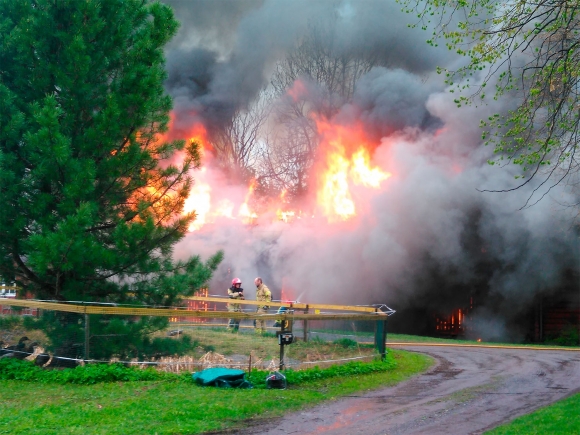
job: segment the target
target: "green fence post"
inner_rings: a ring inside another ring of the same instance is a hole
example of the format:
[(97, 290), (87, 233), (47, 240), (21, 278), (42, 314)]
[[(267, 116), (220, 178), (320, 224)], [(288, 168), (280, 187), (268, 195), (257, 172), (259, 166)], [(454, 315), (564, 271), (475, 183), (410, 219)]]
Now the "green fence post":
[(280, 371), (284, 370), (285, 366), (284, 359), (284, 343), (282, 338), (282, 334), (285, 332), (286, 328), (285, 329), (286, 322), (284, 318), (281, 321), (281, 328), (279, 332), (278, 337), (280, 349), (280, 354), (279, 369)]
[[(308, 341), (308, 322), (305, 318), (303, 321), (303, 341), (306, 342)], [(304, 311), (305, 315), (306, 313), (307, 315), (309, 310), (308, 305), (306, 305), (306, 309)]]
[(85, 349), (84, 356), (85, 360), (89, 360), (89, 356), (90, 348), (89, 350), (90, 331), (90, 327), (89, 314), (85, 313), (84, 318), (85, 316), (85, 341), (85, 346), (84, 351)]
[(386, 349), (387, 327), (387, 320), (382, 321), (380, 320), (376, 321), (375, 328), (375, 347), (380, 355), (382, 360), (384, 360), (386, 356)]
[(384, 348), (385, 348), (384, 351), (385, 356), (383, 356), (383, 360), (385, 358), (387, 351), (386, 352), (387, 335), (388, 319), (384, 320), (384, 340), (383, 338)]

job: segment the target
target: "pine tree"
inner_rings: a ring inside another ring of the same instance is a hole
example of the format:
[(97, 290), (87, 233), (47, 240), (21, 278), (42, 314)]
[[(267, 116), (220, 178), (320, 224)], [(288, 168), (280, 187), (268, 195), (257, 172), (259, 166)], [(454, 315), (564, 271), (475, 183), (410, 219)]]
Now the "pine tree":
[(204, 263), (196, 256), (176, 263), (172, 258), (172, 247), (183, 237), (195, 214), (181, 214), (192, 181), (188, 173), (201, 164), (196, 143), (160, 140), (168, 126), (171, 100), (163, 91), (163, 81), (165, 77), (163, 47), (176, 32), (178, 25), (169, 6), (141, 0), (0, 0), (0, 275), (7, 280), (15, 279), (36, 297), (55, 300), (95, 301), (144, 305), (173, 305), (183, 296), (191, 294), (207, 282), (221, 259), (221, 252)]

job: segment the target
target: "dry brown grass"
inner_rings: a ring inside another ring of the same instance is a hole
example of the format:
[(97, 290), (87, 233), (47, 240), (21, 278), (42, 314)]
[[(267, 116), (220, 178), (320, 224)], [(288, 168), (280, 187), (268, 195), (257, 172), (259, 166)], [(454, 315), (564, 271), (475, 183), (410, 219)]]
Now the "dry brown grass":
[[(199, 345), (193, 350), (192, 355), (199, 355), (202, 350), (210, 348), (217, 355), (223, 355), (224, 359), (221, 364), (232, 367), (243, 368), (249, 366), (250, 354), (252, 358), (252, 367), (257, 367), (265, 369), (279, 366), (279, 358), (280, 348), (276, 337), (271, 335), (261, 336), (245, 332), (232, 333), (224, 329), (209, 329), (205, 327), (188, 329), (183, 332), (189, 336)], [(294, 343), (285, 347), (285, 361), (294, 368), (301, 368), (312, 367), (315, 363), (320, 366), (331, 365), (342, 359), (348, 361), (353, 358), (371, 359), (375, 354), (375, 349), (367, 345), (355, 345), (347, 347), (335, 343), (316, 340), (306, 342), (299, 340)]]
[[(179, 339), (184, 334), (189, 336), (194, 345), (186, 355), (163, 357), (147, 364), (142, 361), (132, 360), (129, 364), (142, 367), (151, 367), (152, 363), (160, 370), (170, 372), (195, 371), (210, 367), (219, 367), (238, 368), (246, 370), (250, 368), (269, 369), (278, 368), (280, 351), (277, 338), (271, 333), (264, 336), (255, 334), (252, 328), (243, 329), (234, 334), (223, 327), (191, 326), (181, 327), (182, 333), (170, 338)], [(287, 366), (297, 369), (311, 367), (315, 364), (321, 367), (336, 363), (338, 359), (348, 361), (352, 358), (370, 358), (375, 355), (375, 350), (367, 345), (356, 345), (346, 346), (317, 339), (305, 342), (299, 337), (294, 343), (285, 347), (285, 359)], [(39, 345), (28, 359), (33, 360), (39, 354), (45, 352), (44, 348), (50, 343), (43, 331), (29, 331), (18, 327), (7, 331), (1, 331), (0, 337), (6, 345), (17, 343), (21, 336), (27, 336), (31, 341), (37, 341)], [(169, 338), (168, 331), (175, 329), (176, 325), (172, 325), (167, 330), (157, 332), (152, 336)], [(119, 362), (114, 357), (110, 362)]]

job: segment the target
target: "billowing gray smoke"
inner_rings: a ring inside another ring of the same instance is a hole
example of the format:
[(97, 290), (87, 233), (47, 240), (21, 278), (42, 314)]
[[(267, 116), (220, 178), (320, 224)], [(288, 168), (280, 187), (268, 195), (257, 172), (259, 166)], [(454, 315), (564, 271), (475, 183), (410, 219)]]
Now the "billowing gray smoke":
[(237, 108), (248, 104), (269, 81), (274, 65), (293, 47), (309, 26), (327, 22), (333, 15), (339, 18), (332, 23), (336, 26), (332, 43), (335, 50), (354, 51), (372, 48), (391, 69), (399, 67), (421, 74), (431, 73), (438, 62), (448, 56), (447, 51), (429, 48), (424, 42), (425, 35), (407, 28), (406, 17), (400, 13), (400, 6), (390, 1), (369, 1), (359, 2), (298, 0), (290, 2), (268, 1), (226, 1), (164, 0), (175, 9), (175, 15), (181, 22), (180, 31), (166, 54), (169, 75), (168, 88), (175, 100), (175, 108), (180, 112), (179, 123), (192, 121), (185, 114), (201, 119), (209, 126), (226, 122)]
[[(509, 193), (480, 192), (513, 188), (518, 168), (488, 166), (492, 150), (482, 146), (479, 120), (509, 107), (509, 101), (497, 102), (490, 106), (457, 108), (434, 70), (436, 65), (448, 66), (461, 61), (448, 52), (425, 44), (427, 33), (405, 27), (411, 17), (403, 14), (393, 1), (214, 1), (164, 0), (174, 7), (182, 26), (179, 34), (168, 50), (168, 90), (175, 99), (176, 127), (185, 129), (194, 121), (200, 121), (210, 128), (228, 121), (236, 109), (246, 106), (270, 80), (275, 63), (285, 57), (310, 25), (336, 15), (333, 44), (345, 52), (374, 48), (381, 64), (359, 77), (351, 99), (343, 103), (334, 120), (346, 125), (357, 119), (378, 139), (372, 162), (393, 174), (378, 190), (355, 189), (357, 217), (345, 223), (329, 225), (320, 215), (288, 224), (265, 219), (252, 228), (225, 218), (192, 233), (176, 248), (175, 256), (197, 253), (205, 257), (222, 248), (227, 256), (212, 285), (212, 293), (223, 293), (231, 276), (239, 276), (249, 288), (254, 277), (260, 274), (278, 297), (282, 288), (302, 301), (352, 304), (384, 302), (399, 311), (398, 317), (408, 309), (416, 316), (407, 317), (417, 326), (431, 310), (450, 310), (474, 296), (480, 305), (480, 321), (496, 335), (513, 329), (512, 320), (528, 308), (538, 294), (547, 294), (578, 285), (580, 250), (573, 218), (577, 210), (560, 205), (579, 202), (575, 192), (559, 185), (537, 204), (520, 210), (539, 185), (539, 179)], [(217, 176), (208, 180), (216, 193), (228, 182)]]

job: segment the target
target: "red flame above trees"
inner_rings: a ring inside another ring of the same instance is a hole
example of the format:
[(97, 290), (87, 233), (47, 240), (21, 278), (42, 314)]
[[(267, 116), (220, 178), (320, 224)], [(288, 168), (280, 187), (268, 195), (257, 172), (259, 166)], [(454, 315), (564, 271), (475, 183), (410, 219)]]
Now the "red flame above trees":
[[(317, 119), (316, 123), (319, 136), (321, 140), (317, 154), (317, 159), (313, 166), (315, 185), (311, 187), (317, 190), (314, 195), (316, 203), (311, 207), (317, 217), (325, 217), (328, 222), (345, 221), (356, 216), (359, 208), (363, 206), (354, 192), (358, 189), (380, 189), (391, 174), (379, 167), (373, 165), (371, 156), (378, 144), (372, 143), (368, 138), (361, 123), (349, 126), (342, 125), (323, 119)], [(202, 168), (194, 174), (195, 182), (184, 207), (184, 213), (195, 211), (197, 218), (190, 227), (190, 231), (197, 230), (220, 217), (240, 220), (245, 223), (255, 223), (259, 213), (251, 207), (255, 186), (255, 179), (245, 189), (245, 194), (237, 193), (229, 197), (218, 196), (219, 186), (214, 186), (216, 168), (213, 164), (213, 150), (207, 138), (207, 132), (202, 124), (194, 124), (187, 133), (189, 140), (195, 141), (201, 146)], [(276, 201), (270, 201), (270, 210), (260, 210), (260, 214), (275, 216), (279, 220), (287, 222), (305, 217), (312, 217), (311, 213), (307, 214), (300, 210), (289, 209), (286, 197), (286, 191), (282, 191)]]

